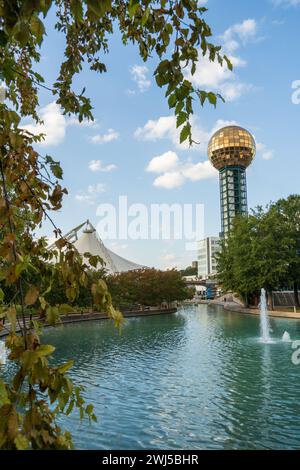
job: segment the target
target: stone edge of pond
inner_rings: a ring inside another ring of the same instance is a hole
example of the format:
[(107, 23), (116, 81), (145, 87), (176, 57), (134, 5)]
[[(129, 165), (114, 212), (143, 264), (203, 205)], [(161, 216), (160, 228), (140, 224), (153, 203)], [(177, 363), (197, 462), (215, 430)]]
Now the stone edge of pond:
[[(246, 308), (236, 303), (232, 302), (227, 302), (211, 301), (207, 304), (210, 305), (217, 305), (222, 306), (224, 310), (243, 314), (260, 315), (260, 313), (259, 309), (253, 308)], [(273, 311), (269, 310), (268, 313), (270, 317), (284, 318), (291, 319), (296, 319), (300, 320), (300, 313), (281, 311)]]
[[(78, 323), (80, 322), (100, 320), (107, 320), (109, 319), (106, 313), (100, 313), (86, 314), (75, 313), (61, 316), (61, 322), (55, 326), (60, 326), (64, 324)], [(130, 318), (147, 316), (151, 316), (168, 314), (172, 314), (177, 312), (177, 308), (168, 308), (170, 309), (165, 309), (137, 311), (132, 311), (122, 312), (125, 319), (126, 318)], [(6, 336), (10, 333), (3, 329), (0, 333), (0, 338)], [(54, 326), (47, 324), (43, 324), (44, 328), (52, 327)]]

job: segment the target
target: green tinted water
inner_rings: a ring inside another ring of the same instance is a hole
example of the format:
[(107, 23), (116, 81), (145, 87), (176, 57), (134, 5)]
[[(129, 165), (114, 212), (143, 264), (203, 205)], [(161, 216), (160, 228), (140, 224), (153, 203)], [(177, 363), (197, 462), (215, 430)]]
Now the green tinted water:
[(293, 339), (300, 339), (300, 321), (276, 319), (271, 319), (272, 336), (278, 340), (275, 344), (266, 345), (259, 343), (259, 317), (225, 312), (220, 308), (201, 305), (180, 310), (177, 314), (131, 319), (127, 321), (120, 336), (109, 321), (91, 322), (66, 326), (46, 331), (44, 340), (58, 347), (54, 358), (59, 361), (75, 358), (75, 364), (70, 374), (74, 381), (85, 386), (84, 397), (95, 405), (98, 423), (90, 425), (86, 422), (78, 424), (77, 414), (64, 418), (62, 424), (73, 433), (76, 447), (86, 449), (271, 449), (300, 449), (300, 406), (298, 394), (300, 383), (300, 367), (291, 363), (292, 345), (279, 341), (286, 329)]

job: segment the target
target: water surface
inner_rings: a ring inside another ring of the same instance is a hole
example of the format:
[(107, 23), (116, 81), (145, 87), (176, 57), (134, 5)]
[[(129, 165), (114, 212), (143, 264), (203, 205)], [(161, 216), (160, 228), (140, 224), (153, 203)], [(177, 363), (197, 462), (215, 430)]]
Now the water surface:
[(259, 331), (259, 317), (226, 312), (217, 307), (202, 305), (182, 309), (177, 314), (128, 319), (120, 336), (109, 321), (87, 322), (47, 330), (44, 340), (56, 346), (55, 360), (59, 362), (72, 358), (76, 360), (71, 372), (72, 379), (86, 388), (84, 395), (87, 401), (94, 404), (99, 423), (89, 425), (86, 421), (78, 425), (78, 414), (74, 413), (60, 422), (72, 431), (76, 448), (88, 449), (300, 449), (300, 403), (298, 393), (300, 385), (300, 367), (291, 363), (292, 345), (279, 341), (286, 329), (293, 339), (300, 339), (300, 320), (270, 319), (273, 337), (279, 340), (274, 344), (263, 344), (258, 341)]

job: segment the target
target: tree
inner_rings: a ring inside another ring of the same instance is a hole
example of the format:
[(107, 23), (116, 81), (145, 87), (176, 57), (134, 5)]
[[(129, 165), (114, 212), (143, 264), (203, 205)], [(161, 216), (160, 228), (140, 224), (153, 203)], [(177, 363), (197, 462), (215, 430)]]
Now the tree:
[(108, 287), (113, 299), (113, 303), (120, 308), (125, 309), (133, 306), (137, 304), (144, 306), (158, 306), (164, 302), (169, 304), (174, 301), (180, 301), (193, 298), (193, 292), (188, 289), (180, 272), (174, 270), (162, 271), (153, 269), (143, 269), (131, 271), (109, 276), (107, 280)]
[(216, 254), (218, 278), (222, 286), (224, 291), (233, 291), (240, 295), (247, 304), (250, 294), (259, 290), (255, 268), (255, 256), (252, 244), (252, 238), (251, 233), (254, 234), (255, 218), (250, 217), (248, 218), (240, 217), (235, 219), (233, 228), (229, 234), (228, 238), (221, 241), (221, 250)]
[(163, 279), (162, 278), (163, 283), (164, 293), (163, 292), (164, 300), (168, 303), (175, 301), (182, 301), (192, 299), (195, 293), (195, 290), (187, 287), (184, 280), (179, 272), (175, 269), (171, 269), (164, 272)]
[(227, 239), (223, 240), (221, 250), (217, 256), (218, 266), (218, 277), (225, 290), (231, 290), (237, 293), (248, 303), (249, 297), (258, 296), (261, 288), (265, 288), (269, 295), (270, 305), (272, 309), (272, 291), (282, 285), (290, 282), (299, 283), (299, 196), (292, 196), (287, 200), (280, 200), (276, 204), (272, 204), (264, 211), (260, 206), (248, 216), (238, 217), (234, 220), (233, 227)]
[[(232, 69), (228, 58), (221, 55), (220, 48), (210, 42), (211, 30), (203, 17), (206, 10), (198, 6), (197, 0), (54, 0), (0, 0), (0, 78), (5, 84), (6, 100), (0, 104), (0, 280), (15, 293), (8, 300), (0, 289), (0, 318), (7, 318), (10, 329), (6, 342), (11, 358), (17, 364), (17, 372), (10, 384), (0, 379), (0, 448), (13, 449), (71, 448), (71, 434), (62, 432), (56, 421), (57, 412), (70, 413), (74, 406), (79, 407), (81, 417), (85, 413), (94, 420), (92, 405), (85, 406), (79, 391), (65, 374), (71, 366), (71, 362), (55, 367), (50, 367), (48, 359), (55, 349), (51, 345), (42, 345), (39, 334), (41, 324), (31, 319), (26, 322), (26, 314), (34, 307), (52, 324), (59, 320), (59, 307), (52, 305), (49, 296), (57, 272), (52, 262), (57, 262), (61, 281), (65, 287), (65, 293), (69, 302), (74, 302), (82, 286), (87, 288), (89, 267), (70, 243), (64, 238), (48, 213), (61, 209), (63, 196), (68, 192), (61, 183), (63, 173), (59, 163), (49, 155), (39, 155), (34, 145), (43, 139), (43, 135), (35, 136), (21, 127), (21, 118), (29, 117), (40, 124), (38, 90), (43, 87), (53, 94), (63, 113), (76, 115), (80, 121), (93, 118), (91, 103), (84, 90), (77, 92), (73, 89), (73, 80), (87, 61), (91, 70), (101, 73), (107, 71), (101, 57), (109, 50), (109, 38), (116, 28), (121, 32), (123, 44), (135, 43), (144, 62), (153, 54), (159, 61), (154, 73), (158, 87), (166, 87), (169, 107), (173, 109), (177, 118), (177, 126), (181, 127), (180, 140), (193, 142), (190, 122), (195, 97), (203, 105), (206, 100), (215, 106), (220, 96), (208, 91), (195, 89), (186, 76), (185, 70), (195, 73), (199, 53)], [(44, 78), (35, 70), (40, 58), (40, 48), (46, 33), (45, 20), (51, 7), (57, 18), (55, 28), (66, 37), (65, 58), (56, 81), (51, 85), (44, 83)], [(91, 286), (93, 301), (120, 325), (122, 317), (114, 308), (105, 282), (99, 278)], [(34, 238), (34, 231), (43, 221), (45, 217), (51, 221), (57, 238), (55, 250), (49, 251), (44, 240)], [(95, 266), (102, 261), (86, 254), (90, 265)], [(21, 307), (21, 322), (17, 326), (16, 303)], [(37, 278), (33, 284), (28, 283), (35, 272)]]
[(300, 308), (299, 297), (300, 273), (300, 195), (291, 195), (286, 199), (281, 199), (271, 206), (270, 212), (273, 213), (277, 220), (275, 228), (276, 229), (280, 228), (281, 234), (285, 233), (287, 238), (286, 242), (287, 246), (286, 254), (287, 270), (288, 270), (287, 279), (293, 284), (295, 306)]
[(190, 266), (188, 267), (184, 270), (181, 271), (181, 274), (184, 276), (197, 276), (198, 272), (198, 268), (196, 267)]

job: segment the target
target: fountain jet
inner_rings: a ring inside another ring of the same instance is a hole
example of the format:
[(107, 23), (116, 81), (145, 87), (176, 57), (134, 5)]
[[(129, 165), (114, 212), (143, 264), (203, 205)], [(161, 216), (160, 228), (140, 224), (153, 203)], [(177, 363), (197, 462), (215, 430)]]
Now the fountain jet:
[(266, 292), (264, 288), (262, 290), (261, 288), (260, 307), (260, 323), (261, 337), (261, 341), (264, 343), (271, 343), (272, 341), (270, 335), (270, 326), (268, 312), (267, 305)]
[(290, 335), (286, 330), (283, 335), (282, 340), (284, 342), (292, 342)]

